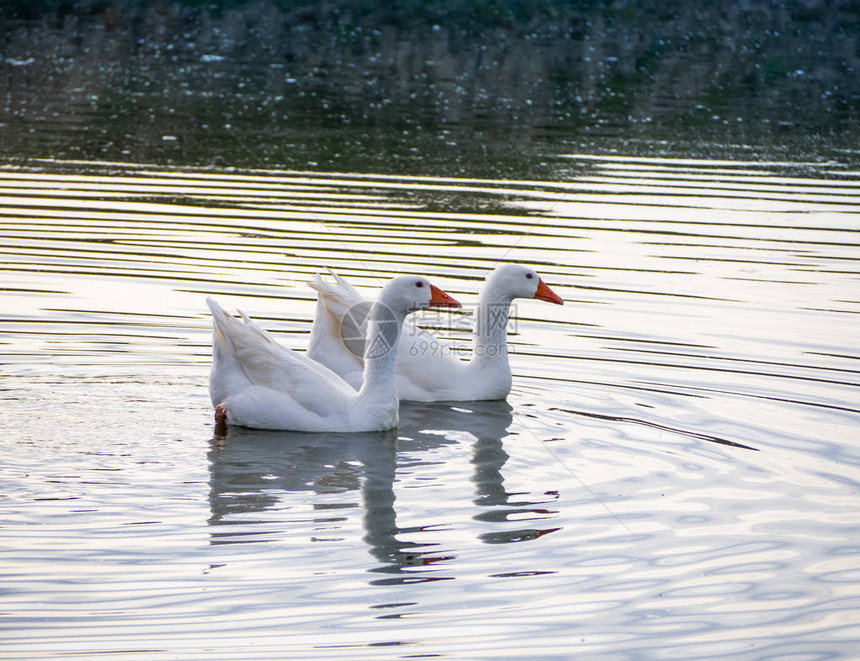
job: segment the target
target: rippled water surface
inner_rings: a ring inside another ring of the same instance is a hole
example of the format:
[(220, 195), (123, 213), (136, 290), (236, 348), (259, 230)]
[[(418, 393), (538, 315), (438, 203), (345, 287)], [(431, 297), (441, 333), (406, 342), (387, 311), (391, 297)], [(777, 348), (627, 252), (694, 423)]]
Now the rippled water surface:
[[(860, 282), (860, 174), (850, 163), (650, 158), (568, 153), (555, 160), (568, 175), (557, 181), (491, 180), (341, 173), (173, 168), (59, 161), (0, 167), (0, 398), (0, 498), (2, 658), (281, 659), (445, 658), (602, 659), (850, 659), (860, 638)], [(204, 296), (247, 312), (291, 348), (306, 349), (316, 300), (305, 282), (329, 266), (371, 295), (389, 276), (421, 272), (465, 303), (465, 313), (424, 318), (468, 353), (469, 308), (487, 271), (501, 262), (530, 263), (565, 300), (564, 307), (518, 300), (511, 330), (514, 388), (507, 403), (405, 404), (397, 433), (322, 435), (229, 430), (225, 438), (215, 435), (207, 389), (211, 329)]]

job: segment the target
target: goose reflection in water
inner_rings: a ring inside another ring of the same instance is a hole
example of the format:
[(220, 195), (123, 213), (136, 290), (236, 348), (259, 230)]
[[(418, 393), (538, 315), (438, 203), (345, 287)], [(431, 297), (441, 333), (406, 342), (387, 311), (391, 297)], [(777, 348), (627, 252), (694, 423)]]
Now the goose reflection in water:
[[(314, 523), (332, 530), (346, 516), (337, 512), (361, 505), (363, 509), (364, 540), (380, 565), (371, 571), (393, 575), (372, 583), (401, 583), (451, 579), (442, 572), (445, 564), (456, 559), (456, 552), (430, 539), (439, 521), (423, 526), (401, 528), (397, 525), (394, 486), (398, 463), (398, 439), (408, 446), (410, 468), (419, 471), (424, 464), (430, 472), (438, 462), (428, 456), (426, 463), (420, 461), (421, 454), (465, 438), (473, 440), (471, 478), (476, 488), (474, 521), (488, 529), (477, 534), (484, 543), (505, 543), (531, 540), (556, 531), (558, 527), (498, 529), (512, 520), (547, 520), (556, 514), (542, 505), (505, 490), (502, 470), (509, 456), (502, 446), (513, 420), (510, 405), (503, 401), (490, 402), (402, 404), (400, 430), (370, 433), (325, 435), (228, 427), (224, 434), (213, 438), (210, 449), (210, 543), (215, 544), (266, 542), (288, 533), (291, 525), (287, 520), (275, 521), (261, 513), (290, 509), (291, 494), (313, 492), (317, 494), (357, 494), (355, 501), (332, 505), (329, 499), (314, 505)], [(409, 542), (398, 539), (398, 534), (419, 533), (427, 541)], [(556, 492), (547, 492), (543, 501), (557, 499)], [(425, 570), (417, 573), (407, 568), (422, 566)]]

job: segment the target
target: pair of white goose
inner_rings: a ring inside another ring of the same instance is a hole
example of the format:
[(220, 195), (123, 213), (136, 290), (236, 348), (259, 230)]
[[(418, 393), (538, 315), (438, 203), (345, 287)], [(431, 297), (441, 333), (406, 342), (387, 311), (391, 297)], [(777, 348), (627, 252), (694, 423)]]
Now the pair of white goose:
[[(490, 274), (480, 295), (476, 311), (472, 357), (468, 362), (460, 360), (452, 349), (430, 333), (405, 320), (409, 313), (427, 307), (461, 307), (460, 303), (420, 276), (398, 276), (385, 285), (375, 303), (368, 302), (346, 281), (335, 274), (333, 285), (317, 277), (312, 286), (319, 294), (308, 354), (300, 354), (282, 345), (240, 311), (243, 322), (226, 313), (212, 298), (206, 299), (214, 321), (213, 362), (210, 377), (210, 392), (218, 422), (255, 428), (315, 432), (359, 432), (391, 429), (398, 425), (399, 401), (457, 401), (505, 399), (510, 390), (512, 381), (506, 337), (510, 306), (514, 298), (535, 298), (559, 304), (564, 303), (532, 269), (518, 265), (501, 265)], [(366, 315), (366, 341), (359, 338), (363, 354), (350, 342), (344, 342), (344, 323), (363, 331), (362, 316)]]

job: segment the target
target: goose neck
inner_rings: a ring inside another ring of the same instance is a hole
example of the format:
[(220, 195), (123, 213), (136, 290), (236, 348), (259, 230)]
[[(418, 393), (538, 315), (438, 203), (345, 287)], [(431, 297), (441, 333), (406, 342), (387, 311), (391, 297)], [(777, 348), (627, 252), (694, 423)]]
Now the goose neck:
[(482, 293), (479, 299), (474, 330), (475, 354), (476, 358), (502, 358), (507, 361), (507, 329), (510, 316), (511, 298), (489, 289)]
[(396, 363), (398, 342), (406, 315), (393, 310), (381, 301), (377, 301), (372, 306), (368, 320), (368, 328), (364, 356), (364, 373), (361, 391), (364, 394), (376, 393), (384, 398), (397, 397), (394, 374)]

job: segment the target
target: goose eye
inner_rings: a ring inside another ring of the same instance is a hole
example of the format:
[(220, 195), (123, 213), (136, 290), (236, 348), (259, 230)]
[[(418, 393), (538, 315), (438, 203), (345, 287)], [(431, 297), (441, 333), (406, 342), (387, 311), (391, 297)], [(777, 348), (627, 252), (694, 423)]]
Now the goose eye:
[(529, 273), (527, 273), (525, 277), (530, 280), (533, 279), (533, 274)]
[(421, 281), (417, 281), (415, 284), (415, 286), (420, 288), (424, 286), (424, 283)]

